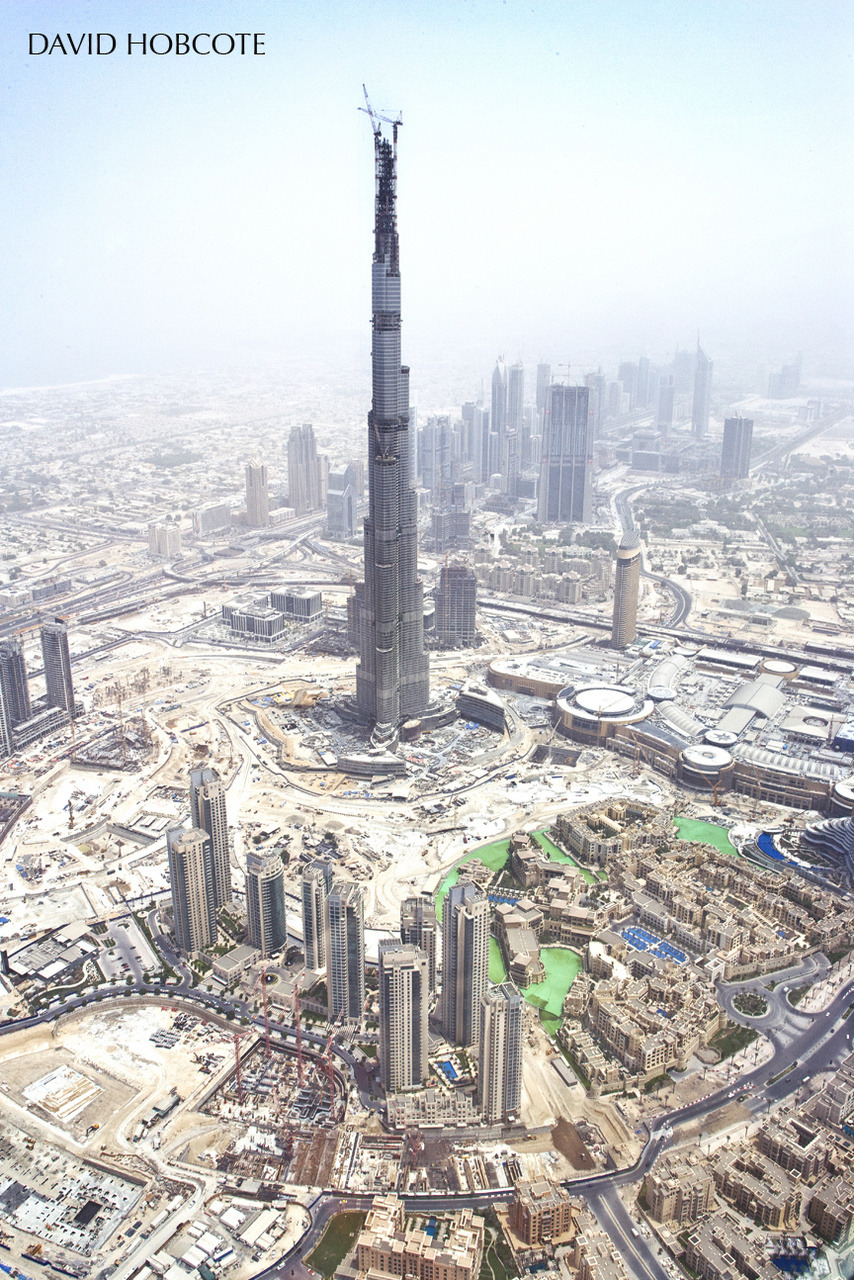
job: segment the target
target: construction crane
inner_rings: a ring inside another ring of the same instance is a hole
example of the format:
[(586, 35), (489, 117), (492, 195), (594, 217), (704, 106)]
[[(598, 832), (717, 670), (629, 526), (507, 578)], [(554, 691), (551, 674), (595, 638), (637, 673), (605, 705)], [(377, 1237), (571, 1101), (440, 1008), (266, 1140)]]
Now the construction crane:
[(386, 123), (392, 126), (393, 130), (393, 139), (396, 149), (397, 135), (398, 127), (402, 125), (402, 116), (399, 112), (397, 119), (392, 119), (386, 116), (380, 115), (372, 109), (366, 87), (363, 83), (363, 91), (365, 99), (365, 106), (358, 109), (363, 111), (368, 115), (371, 122), (371, 127), (376, 137), (380, 132), (380, 123)]

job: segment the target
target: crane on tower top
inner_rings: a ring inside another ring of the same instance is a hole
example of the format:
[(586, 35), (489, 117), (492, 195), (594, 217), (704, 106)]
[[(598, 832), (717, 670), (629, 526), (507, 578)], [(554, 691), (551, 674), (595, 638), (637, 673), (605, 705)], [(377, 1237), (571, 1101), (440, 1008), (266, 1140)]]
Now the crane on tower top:
[(365, 107), (360, 107), (359, 110), (364, 111), (370, 118), (372, 129), (375, 135), (379, 135), (381, 131), (380, 127), (382, 123), (391, 124), (393, 131), (393, 140), (396, 145), (398, 127), (402, 125), (402, 114), (398, 113), (397, 119), (378, 114), (372, 107), (367, 92), (366, 86), (363, 83), (363, 91), (365, 99)]

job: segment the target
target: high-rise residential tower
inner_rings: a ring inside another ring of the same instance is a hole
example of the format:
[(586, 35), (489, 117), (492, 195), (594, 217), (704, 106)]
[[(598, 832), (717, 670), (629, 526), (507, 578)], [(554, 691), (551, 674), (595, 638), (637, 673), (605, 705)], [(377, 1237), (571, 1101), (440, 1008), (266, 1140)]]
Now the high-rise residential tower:
[(326, 902), (332, 882), (332, 864), (325, 861), (314, 861), (304, 870), (301, 882), (302, 915), (305, 961), (307, 968), (314, 971), (323, 970), (327, 964), (326, 923)]
[(725, 419), (722, 449), (720, 476), (726, 479), (745, 479), (749, 474), (754, 420), (738, 417)]
[(698, 342), (695, 368), (691, 423), (692, 435), (696, 438), (703, 438), (708, 434), (712, 377), (714, 365), (706, 356)]
[(31, 715), (31, 709), (26, 668), (22, 647), (19, 641), (9, 639), (0, 641), (0, 688), (11, 726), (15, 726), (29, 719)]
[(206, 832), (210, 838), (214, 870), (215, 904), (217, 908), (232, 900), (232, 894), (225, 789), (217, 771), (211, 768), (200, 768), (190, 772), (190, 818), (193, 826)]
[(509, 982), (488, 989), (481, 999), (480, 1011), (478, 1097), (484, 1123), (488, 1125), (507, 1121), (518, 1116), (521, 1107), (523, 1039), (522, 997), (517, 989)]
[(355, 882), (333, 881), (326, 903), (327, 987), (328, 1016), (331, 1021), (341, 1015), (346, 1019), (360, 1021), (364, 1009), (365, 993), (364, 899), (362, 890)]
[(435, 608), (434, 632), (440, 643), (459, 647), (469, 647), (476, 642), (476, 615), (477, 579), (473, 570), (465, 564), (446, 564), (441, 568), (439, 584), (434, 592)]
[(287, 946), (287, 930), (283, 864), (278, 852), (261, 853), (249, 851), (246, 862), (246, 904), (249, 944), (266, 957)]
[(548, 391), (551, 384), (551, 364), (541, 362), (537, 366), (536, 399), (536, 407), (539, 419), (539, 430), (541, 435), (542, 433), (547, 405)]
[[(507, 425), (506, 446), (502, 453), (501, 471), (504, 478), (507, 493), (514, 496), (518, 495), (520, 473), (525, 462), (526, 446), (524, 415), (524, 366), (520, 363), (516, 363), (508, 370), (507, 391)], [(530, 453), (529, 446), (526, 453)]]
[(313, 427), (310, 423), (291, 427), (287, 446), (288, 468), (288, 493), (289, 503), (298, 517), (320, 509), (325, 501), (325, 482), (326, 476), (325, 459), (318, 456)]
[(54, 622), (43, 625), (40, 632), (44, 671), (47, 690), (47, 702), (49, 706), (63, 708), (72, 720), (75, 716), (75, 706), (67, 626), (61, 618), (56, 618)]
[(428, 1071), (428, 1008), (429, 998), (428, 959), (423, 951), (414, 946), (389, 940), (379, 942), (378, 954), (379, 1018), (379, 1060), (382, 1085), (387, 1094), (420, 1087), (426, 1083)]
[(210, 838), (205, 830), (192, 829), (173, 829), (167, 833), (168, 868), (172, 902), (175, 936), (181, 950), (192, 955), (214, 945), (217, 939), (217, 928), (213, 861)]
[(444, 900), (442, 933), (443, 941), (442, 1021), (446, 1037), (450, 1042), (466, 1046), (476, 1043), (479, 1034), (480, 1002), (487, 989), (488, 979), (490, 914), (488, 901), (481, 889), (470, 883), (458, 883), (449, 890)]
[(589, 388), (556, 384), (550, 387), (543, 438), (538, 513), (539, 523), (587, 523), (592, 517), (593, 442), (589, 413)]
[(251, 528), (265, 528), (269, 523), (269, 501), (267, 471), (267, 466), (255, 459), (246, 464), (245, 473), (246, 493), (247, 522)]
[(417, 501), (411, 482), (409, 415), (409, 368), (401, 365), (401, 317), (399, 249), (395, 207), (397, 124), (391, 141), (383, 136), (380, 123), (372, 118), (376, 161), (375, 242), (372, 269), (372, 406), (368, 418), (369, 512), (364, 525), (365, 582), (359, 627), (360, 659), (357, 668), (357, 705), (363, 718), (374, 726), (375, 745), (396, 745), (399, 725), (425, 711), (429, 698), (429, 672), (423, 632), (423, 589), (417, 573)]
[(437, 919), (432, 894), (422, 893), (421, 895), (404, 900), (401, 905), (400, 922), (400, 934), (402, 942), (418, 948), (426, 954), (428, 966), (427, 974), (429, 992), (433, 992), (436, 986)]
[(641, 548), (639, 535), (636, 530), (631, 530), (623, 536), (617, 551), (611, 646), (619, 648), (626, 648), (635, 638), (641, 564)]

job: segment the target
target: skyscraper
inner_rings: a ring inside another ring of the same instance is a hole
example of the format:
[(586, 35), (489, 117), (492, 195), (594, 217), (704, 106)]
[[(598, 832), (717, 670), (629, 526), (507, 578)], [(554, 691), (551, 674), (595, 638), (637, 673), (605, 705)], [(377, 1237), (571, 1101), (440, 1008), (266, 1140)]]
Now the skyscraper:
[(332, 880), (332, 864), (325, 861), (314, 861), (304, 870), (301, 883), (302, 918), (306, 968), (315, 971), (323, 970), (327, 964), (326, 923), (326, 903)]
[(246, 903), (249, 944), (257, 949), (264, 958), (285, 947), (287, 943), (287, 929), (284, 884), (284, 870), (281, 857), (277, 852), (258, 853), (252, 850), (247, 854), (246, 867)]
[(474, 644), (476, 636), (476, 614), (477, 580), (474, 571), (465, 564), (445, 565), (441, 568), (439, 585), (434, 592), (435, 606), (435, 634), (441, 643), (458, 647), (467, 647)]
[(484, 1123), (488, 1125), (507, 1121), (517, 1116), (521, 1108), (523, 1039), (522, 997), (517, 989), (509, 982), (488, 989), (481, 999), (480, 1008), (478, 1099)]
[(611, 646), (619, 648), (626, 648), (635, 639), (641, 563), (641, 548), (638, 531), (632, 530), (624, 534), (617, 551)]
[(422, 950), (427, 958), (428, 968), (427, 972), (428, 988), (432, 994), (436, 987), (437, 920), (432, 894), (424, 893), (404, 900), (401, 905), (400, 922), (400, 935), (402, 943), (408, 944)]
[(724, 428), (720, 474), (723, 479), (745, 479), (749, 474), (754, 420), (738, 417), (725, 419)]
[(647, 407), (649, 403), (650, 369), (650, 362), (648, 358), (642, 356), (638, 358), (635, 403), (636, 407), (641, 408)]
[(443, 963), (442, 1018), (445, 1035), (450, 1042), (466, 1046), (476, 1042), (479, 1034), (480, 1000), (487, 990), (488, 974), (490, 913), (488, 900), (478, 887), (470, 883), (458, 883), (447, 892), (443, 907)]
[(559, 385), (550, 386), (541, 462), (538, 519), (540, 523), (586, 523), (592, 518), (592, 490), (593, 444), (589, 416), (589, 388)]
[(362, 889), (355, 882), (333, 881), (326, 903), (327, 977), (326, 979), (328, 1016), (330, 1020), (342, 1015), (346, 1019), (358, 1021), (362, 1016), (365, 999), (364, 901)]
[(287, 446), (288, 468), (288, 491), (289, 503), (298, 517), (320, 509), (325, 501), (325, 486), (326, 472), (323, 458), (318, 457), (313, 427), (310, 423), (291, 427)]
[(173, 829), (167, 833), (167, 852), (175, 935), (180, 950), (192, 955), (216, 944), (217, 928), (213, 865), (210, 840), (205, 830), (192, 829)]
[(499, 356), (492, 376), (491, 393), (491, 431), (499, 437), (499, 448), (502, 444), (507, 430), (508, 392), (507, 370), (503, 356)]
[(382, 1085), (387, 1094), (420, 1087), (426, 1082), (428, 1071), (428, 1006), (429, 998), (428, 959), (423, 951), (414, 946), (389, 940), (379, 942), (378, 955), (379, 1015), (379, 1060)]
[(53, 622), (42, 625), (40, 632), (48, 705), (63, 708), (72, 720), (75, 716), (75, 705), (67, 627), (63, 619), (57, 618)]
[(409, 368), (400, 364), (400, 266), (395, 204), (397, 124), (391, 141), (383, 137), (380, 124), (373, 119), (376, 166), (375, 241), (372, 269), (372, 406), (368, 418), (369, 513), (364, 524), (365, 585), (359, 626), (360, 660), (357, 666), (357, 704), (362, 717), (374, 726), (374, 742), (378, 745), (394, 746), (401, 723), (424, 712), (429, 701), (429, 674), (423, 634), (423, 589), (417, 573), (417, 503), (411, 480), (409, 417)]
[(714, 365), (707, 357), (700, 346), (698, 340), (696, 359), (692, 408), (691, 427), (692, 435), (696, 438), (704, 438), (708, 433), (710, 410), (710, 403), (712, 376)]
[(3, 640), (0, 644), (0, 687), (11, 727), (30, 719), (31, 713), (26, 667), (21, 642), (14, 640)]
[(193, 826), (206, 832), (210, 839), (214, 873), (215, 907), (219, 907), (232, 900), (232, 894), (225, 789), (216, 770), (209, 768), (200, 768), (190, 772), (190, 818)]
[(255, 459), (245, 465), (247, 522), (251, 528), (266, 528), (269, 522), (269, 502), (267, 472), (267, 466)]
[(537, 366), (536, 399), (536, 407), (539, 418), (539, 429), (542, 434), (547, 404), (548, 392), (551, 382), (551, 364), (541, 362)]

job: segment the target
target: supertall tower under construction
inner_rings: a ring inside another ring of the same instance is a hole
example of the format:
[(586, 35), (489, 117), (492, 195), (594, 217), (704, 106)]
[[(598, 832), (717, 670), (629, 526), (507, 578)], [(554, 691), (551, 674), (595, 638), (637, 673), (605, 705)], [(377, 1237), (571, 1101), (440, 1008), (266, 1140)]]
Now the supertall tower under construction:
[(379, 120), (371, 113), (376, 161), (375, 242), (372, 271), (372, 406), (368, 418), (369, 513), (364, 524), (365, 584), (359, 595), (359, 631), (360, 659), (357, 669), (357, 706), (362, 717), (374, 726), (373, 739), (376, 745), (395, 746), (401, 723), (424, 712), (429, 700), (429, 675), (423, 635), (423, 589), (417, 575), (417, 498), (411, 486), (409, 419), (409, 368), (401, 365), (400, 271), (395, 203), (396, 193), (397, 122), (390, 140), (384, 136)]

